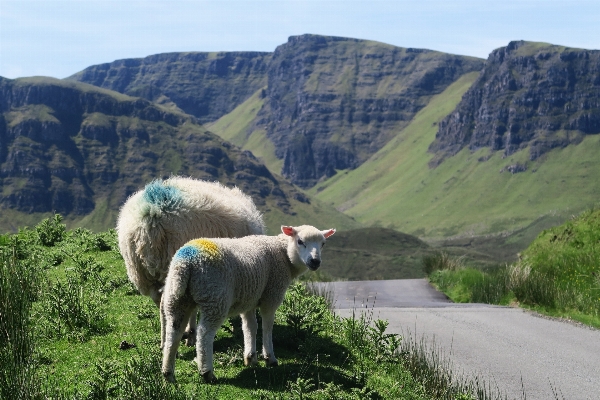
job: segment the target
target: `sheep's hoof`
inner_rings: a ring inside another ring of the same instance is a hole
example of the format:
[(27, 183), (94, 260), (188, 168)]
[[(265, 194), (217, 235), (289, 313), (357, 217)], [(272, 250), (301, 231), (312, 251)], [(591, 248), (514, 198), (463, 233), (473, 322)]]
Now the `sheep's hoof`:
[(212, 383), (216, 381), (217, 379), (212, 370), (211, 370), (202, 374), (202, 376), (205, 382), (208, 383)]
[(166, 371), (168, 372), (163, 372), (163, 377), (164, 375), (165, 380), (171, 383), (176, 383), (175, 377), (173, 371)]
[(244, 357), (244, 365), (247, 366), (252, 366), (257, 364), (258, 362), (257, 354), (255, 353), (251, 353), (253, 354)]

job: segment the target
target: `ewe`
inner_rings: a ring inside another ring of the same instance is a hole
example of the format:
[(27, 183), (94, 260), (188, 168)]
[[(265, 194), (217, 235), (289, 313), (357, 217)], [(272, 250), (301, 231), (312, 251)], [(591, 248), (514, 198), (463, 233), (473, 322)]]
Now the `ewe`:
[(305, 225), (299, 227), (282, 226), (282, 234), (275, 236), (249, 236), (238, 239), (197, 239), (189, 242), (177, 251), (171, 262), (161, 305), (161, 342), (163, 350), (162, 372), (166, 379), (173, 382), (175, 357), (183, 332), (183, 323), (196, 308), (200, 308), (200, 320), (198, 326), (196, 343), (198, 368), (205, 381), (209, 382), (215, 379), (213, 371), (213, 343), (216, 332), (228, 316), (241, 314), (244, 339), (244, 365), (257, 364), (256, 344), (257, 322), (255, 308), (260, 309), (262, 319), (263, 355), (268, 365), (277, 365), (272, 342), (272, 331), (276, 310), (282, 302), (286, 291), (292, 280), (308, 269), (315, 271), (321, 265), (321, 249), (326, 239), (335, 233), (335, 229), (321, 231), (314, 227)]
[[(157, 180), (150, 183), (142, 190), (131, 196), (123, 206), (118, 217), (117, 228), (120, 251), (124, 259), (129, 279), (141, 293), (150, 297), (160, 307), (161, 290), (164, 285), (171, 259), (177, 250), (188, 241), (198, 237), (240, 237), (264, 233), (264, 224), (261, 215), (251, 198), (236, 188), (230, 189), (220, 184), (181, 177), (173, 177), (167, 180)], [(195, 312), (190, 315), (188, 331), (188, 345), (193, 345), (195, 338), (194, 332), (196, 316)]]

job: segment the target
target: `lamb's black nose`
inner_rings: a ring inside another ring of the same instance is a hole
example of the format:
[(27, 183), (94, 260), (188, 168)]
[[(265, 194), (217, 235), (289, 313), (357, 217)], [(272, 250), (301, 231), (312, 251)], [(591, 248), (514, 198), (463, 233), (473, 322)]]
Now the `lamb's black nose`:
[(308, 267), (313, 271), (319, 268), (321, 263), (322, 262), (318, 259), (311, 258), (308, 262)]

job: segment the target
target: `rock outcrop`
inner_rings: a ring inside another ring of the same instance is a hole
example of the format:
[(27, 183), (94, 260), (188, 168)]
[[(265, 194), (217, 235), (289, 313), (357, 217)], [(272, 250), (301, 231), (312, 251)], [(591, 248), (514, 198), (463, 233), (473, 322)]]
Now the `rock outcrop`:
[(584, 135), (600, 133), (600, 51), (575, 49), (541, 43), (513, 41), (508, 46), (492, 51), (480, 76), (463, 97), (457, 108), (441, 122), (434, 142), (430, 147), (430, 151), (436, 154), (430, 165), (434, 167), (448, 157), (467, 147), (472, 151), (485, 147), (508, 155), (528, 147), (531, 161), (553, 148), (579, 142)]

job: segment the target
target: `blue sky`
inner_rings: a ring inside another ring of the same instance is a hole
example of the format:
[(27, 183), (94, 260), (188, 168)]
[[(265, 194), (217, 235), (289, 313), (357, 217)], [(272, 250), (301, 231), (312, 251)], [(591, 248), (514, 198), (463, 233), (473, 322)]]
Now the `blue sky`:
[(40, 75), (64, 78), (91, 65), (113, 61), (117, 59), (142, 57), (163, 52), (192, 51), (272, 51), (290, 36), (308, 33), (369, 39), (403, 47), (426, 48), (445, 52), (486, 58), (493, 49), (504, 46), (512, 40), (540, 41), (580, 48), (600, 49), (600, 0), (468, 0), (397, 0), (393, 1), (361, 0), (301, 0), (255, 1), (251, 0), (189, 1), (74, 0), (64, 1), (42, 0), (0, 0), (0, 76), (11, 78)]

